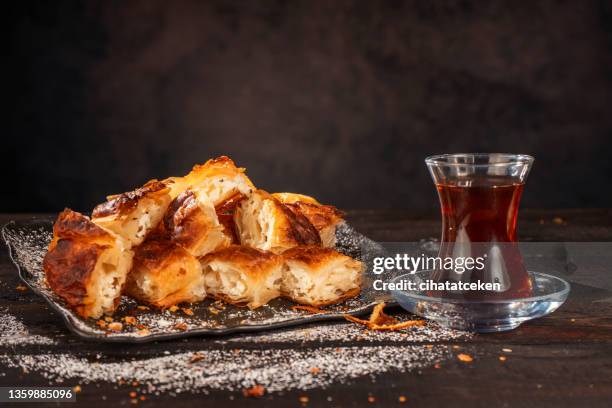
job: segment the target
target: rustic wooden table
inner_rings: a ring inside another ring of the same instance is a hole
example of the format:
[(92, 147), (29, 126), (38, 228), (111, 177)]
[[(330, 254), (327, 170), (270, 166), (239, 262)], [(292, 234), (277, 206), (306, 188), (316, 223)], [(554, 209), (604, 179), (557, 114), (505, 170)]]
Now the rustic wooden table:
[[(399, 406), (398, 395), (406, 395), (405, 406), (473, 406), (551, 407), (568, 406), (608, 407), (612, 405), (612, 291), (608, 290), (612, 279), (610, 267), (589, 277), (590, 285), (573, 282), (569, 299), (558, 311), (547, 317), (527, 323), (509, 333), (477, 335), (468, 341), (448, 343), (451, 350), (460, 350), (475, 357), (470, 365), (451, 358), (440, 368), (431, 367), (405, 373), (390, 372), (376, 377), (359, 378), (347, 384), (333, 384), (325, 389), (286, 392), (266, 395), (261, 399), (245, 398), (239, 392), (213, 391), (208, 395), (185, 393), (175, 396), (163, 394), (139, 403), (148, 406), (203, 406), (221, 404), (225, 406), (300, 406), (300, 397), (308, 396), (308, 406)], [(141, 345), (99, 344), (83, 341), (68, 332), (59, 318), (34, 294), (15, 290), (20, 282), (4, 247), (0, 255), (0, 310), (7, 310), (21, 320), (33, 334), (40, 334), (57, 339), (57, 344), (50, 346), (11, 346), (0, 343), (0, 354), (76, 353), (84, 357), (103, 354), (110, 359), (121, 360), (159, 355), (168, 349), (192, 350), (219, 347), (202, 338)], [(534, 211), (524, 210), (521, 215), (519, 233), (522, 241), (612, 241), (612, 210), (582, 210)], [(414, 214), (407, 211), (351, 211), (349, 220), (356, 228), (371, 238), (381, 241), (410, 241), (437, 236), (440, 228), (437, 214)], [(78, 395), (78, 405), (101, 406), (130, 405), (129, 386), (106, 383), (86, 384)], [(35, 372), (25, 373), (18, 369), (0, 366), (0, 386), (46, 386), (49, 382)], [(274, 348), (280, 345), (244, 343), (231, 346), (237, 348)], [(334, 347), (357, 344), (337, 342), (317, 343), (316, 347)], [(0, 223), (33, 215), (0, 215)], [(501, 348), (512, 348), (506, 362), (499, 362)], [(369, 347), (377, 344), (367, 343), (358, 346)], [(376, 398), (370, 403), (368, 396)], [(301, 343), (300, 348), (310, 345)]]

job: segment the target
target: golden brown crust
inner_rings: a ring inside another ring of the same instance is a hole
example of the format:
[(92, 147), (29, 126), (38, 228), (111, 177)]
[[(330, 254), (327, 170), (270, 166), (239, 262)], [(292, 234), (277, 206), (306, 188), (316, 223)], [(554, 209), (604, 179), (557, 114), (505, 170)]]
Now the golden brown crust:
[(201, 266), (197, 259), (179, 245), (166, 239), (149, 239), (136, 248), (132, 270), (129, 274), (126, 286), (126, 293), (139, 300), (160, 308), (166, 308), (182, 302), (190, 302), (203, 300), (205, 293)]
[(191, 190), (187, 190), (179, 195), (176, 199), (172, 201), (164, 216), (163, 222), (165, 231), (172, 240), (182, 245), (187, 246), (191, 245), (198, 237), (202, 233), (201, 228), (203, 223), (197, 221), (204, 215), (199, 206), (195, 193)]
[(89, 218), (82, 214), (67, 208), (66, 207), (58, 216), (53, 228), (54, 237), (65, 238), (82, 238), (88, 240), (99, 240), (111, 242), (115, 239), (109, 232), (92, 222)]
[(311, 197), (299, 194), (291, 193), (275, 193), (272, 195), (280, 201), (294, 212), (301, 214), (319, 231), (323, 229), (339, 222), (344, 218), (345, 214), (334, 206), (321, 204), (315, 199)]
[(170, 190), (167, 183), (163, 181), (151, 180), (144, 185), (144, 186), (132, 191), (116, 195), (108, 196), (107, 201), (95, 207), (92, 214), (92, 218), (100, 218), (112, 215), (122, 216), (131, 212), (137, 207), (140, 200), (145, 197), (155, 198), (163, 196), (169, 192)]
[(321, 239), (316, 229), (315, 228), (304, 215), (294, 212), (289, 208), (276, 199), (272, 198), (277, 201), (278, 207), (284, 214), (289, 223), (284, 228), (286, 238), (294, 241), (299, 245), (310, 245), (312, 244), (321, 245)]
[(273, 193), (272, 195), (280, 201), (285, 204), (298, 202), (302, 202), (320, 205), (320, 203), (313, 197), (297, 193), (281, 192), (283, 193)]
[(282, 257), (270, 252), (263, 251), (248, 247), (232, 246), (201, 258), (207, 293), (226, 302), (241, 306), (245, 305), (252, 309), (258, 308), (274, 298), (279, 296), (283, 264)]
[[(329, 248), (314, 246), (306, 246), (289, 249), (282, 254), (285, 264), (285, 273), (281, 291), (286, 297), (298, 303), (317, 307), (339, 303), (360, 293), (361, 279), (360, 273), (363, 269), (363, 263)], [(305, 271), (311, 277), (310, 281), (297, 278), (293, 271)], [(334, 275), (338, 267), (345, 271), (341, 278)], [(332, 284), (335, 289), (332, 294), (324, 288)], [(301, 284), (295, 284), (301, 280)]]
[(301, 214), (319, 231), (326, 227), (337, 223), (343, 219), (344, 213), (339, 210), (335, 207), (328, 205), (320, 205), (302, 202), (299, 202), (284, 204), (293, 211)]
[(98, 259), (104, 248), (99, 245), (93, 244), (85, 244), (69, 239), (59, 239), (54, 242), (53, 248), (50, 249), (43, 260), (43, 267), (45, 272), (46, 280), (50, 288), (70, 306), (74, 308), (79, 314), (83, 314), (83, 301), (87, 296), (87, 288)]
[(239, 176), (246, 185), (248, 191), (254, 189), (253, 184), (245, 174), (245, 169), (237, 167), (233, 161), (228, 156), (221, 156), (216, 158), (208, 160), (205, 164), (196, 164), (188, 174), (182, 177), (170, 177), (164, 181), (171, 187), (171, 194), (174, 198), (184, 191), (191, 188), (197, 187), (207, 180), (220, 177), (230, 180)]
[(303, 263), (314, 269), (327, 263), (336, 258), (351, 258), (340, 253), (333, 249), (317, 246), (301, 246), (289, 249), (282, 254), (283, 258), (287, 261), (295, 261)]
[(292, 210), (266, 191), (260, 189), (252, 193), (260, 196), (264, 200), (268, 200), (272, 202), (276, 211), (275, 216), (279, 218), (275, 224), (278, 244), (287, 247), (302, 245), (321, 245), (321, 239), (318, 232), (305, 216)]
[(240, 193), (238, 193), (216, 206), (215, 208), (219, 222), (223, 225), (226, 235), (232, 238), (232, 243), (239, 243), (239, 239), (234, 220), (234, 216), (237, 206), (247, 197)]
[(233, 245), (229, 247), (204, 256), (201, 261), (204, 265), (213, 261), (217, 261), (231, 263), (239, 267), (252, 278), (265, 277), (271, 267), (282, 263), (282, 257), (270, 252), (246, 246)]
[(79, 213), (66, 208), (58, 217), (54, 225), (54, 235), (49, 247), (48, 251), (43, 260), (43, 266), (47, 283), (52, 290), (81, 315), (87, 315), (86, 307), (83, 303), (88, 293), (87, 289), (98, 260), (103, 251), (108, 248), (114, 243), (115, 239), (110, 233), (91, 222), (89, 218)]
[(146, 241), (135, 249), (133, 268), (136, 269), (144, 268), (154, 275), (159, 275), (163, 274), (166, 267), (176, 261), (191, 255), (180, 246), (170, 241), (166, 240), (155, 239)]
[(220, 173), (226, 170), (230, 174), (234, 174), (236, 170), (244, 173), (245, 168), (238, 168), (235, 164), (233, 160), (226, 156), (220, 156), (216, 158), (210, 159), (204, 164), (195, 164), (191, 171), (187, 177), (192, 176), (206, 172), (214, 171), (216, 173)]
[(230, 245), (233, 239), (232, 231), (228, 231), (219, 221), (216, 211), (212, 204), (195, 192), (191, 190), (186, 190), (177, 197), (170, 205), (164, 216), (163, 223), (163, 228), (157, 227), (158, 231), (165, 233), (165, 237), (180, 245), (193, 255), (198, 257)]

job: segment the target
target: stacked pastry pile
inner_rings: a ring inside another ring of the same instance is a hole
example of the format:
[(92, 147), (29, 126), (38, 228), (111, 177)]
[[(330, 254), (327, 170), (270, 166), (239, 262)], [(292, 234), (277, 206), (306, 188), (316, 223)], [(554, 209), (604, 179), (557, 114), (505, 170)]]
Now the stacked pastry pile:
[(363, 264), (334, 250), (336, 228), (342, 221), (342, 214), (334, 207), (321, 204), (311, 197), (289, 193), (270, 194), (255, 188), (242, 168), (237, 168), (230, 158), (220, 157), (197, 166), (185, 177), (172, 177), (162, 181), (153, 180), (134, 191), (108, 197), (107, 201), (94, 209), (91, 218), (66, 208), (54, 224), (53, 238), (43, 264), (48, 284), (66, 303), (82, 316), (95, 318), (114, 311), (123, 293), (143, 302), (163, 308), (183, 302), (198, 302), (210, 296), (232, 303), (256, 308), (281, 295), (299, 303), (316, 306), (334, 303), (359, 294)]

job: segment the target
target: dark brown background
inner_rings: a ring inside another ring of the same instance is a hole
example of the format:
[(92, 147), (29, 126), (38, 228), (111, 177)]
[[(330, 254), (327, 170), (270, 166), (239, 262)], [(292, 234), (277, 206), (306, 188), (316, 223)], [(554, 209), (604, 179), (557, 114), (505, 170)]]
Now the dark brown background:
[(55, 211), (65, 206), (87, 211), (107, 194), (127, 190), (151, 178), (185, 173), (192, 164), (225, 153), (247, 168), (256, 184), (271, 191), (296, 190), (348, 208), (436, 208), (435, 193), (422, 159), (428, 154), (463, 151), (507, 151), (533, 154), (537, 159), (526, 190), (524, 205), (534, 207), (610, 207), (612, 196), (610, 189), (612, 120), (612, 7), (609, 1), (448, 1), (432, 2), (372, 1), (106, 2), (23, 2), (6, 12), (10, 22), (8, 76), (9, 125), (3, 136), (5, 177), (0, 211)]

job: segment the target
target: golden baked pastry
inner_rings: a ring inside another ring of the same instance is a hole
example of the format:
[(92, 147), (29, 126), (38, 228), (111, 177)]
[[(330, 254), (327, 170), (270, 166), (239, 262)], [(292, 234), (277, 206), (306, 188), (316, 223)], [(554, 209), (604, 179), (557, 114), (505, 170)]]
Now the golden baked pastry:
[(335, 247), (336, 228), (343, 220), (343, 213), (332, 206), (322, 204), (312, 197), (294, 193), (270, 193), (256, 189), (243, 170), (225, 155), (194, 166), (190, 173), (182, 177), (171, 177), (161, 181), (153, 180), (133, 191), (110, 196), (93, 210), (91, 219), (68, 209), (61, 213), (54, 227), (54, 235), (43, 263), (47, 281), (51, 289), (82, 316), (95, 318), (114, 311), (123, 291), (137, 300), (162, 308), (169, 307), (182, 302), (196, 302), (205, 299), (207, 293), (231, 303), (256, 308), (281, 295), (306, 305), (319, 306), (338, 302), (359, 293), (363, 264), (326, 247)]
[(281, 285), (281, 291), (284, 296), (298, 303), (319, 307), (335, 303), (356, 296), (360, 293), (361, 279), (364, 268), (363, 263), (329, 248), (325, 248), (317, 246), (305, 246), (287, 250), (282, 255), (284, 260), (283, 277)]
[(108, 201), (95, 207), (92, 214), (92, 221), (99, 225), (108, 229), (128, 240), (135, 246), (141, 244), (148, 233), (155, 228), (162, 219), (165, 212), (171, 201), (170, 190), (165, 182), (151, 180), (142, 187), (133, 191), (107, 197)]
[(323, 246), (333, 248), (336, 243), (336, 229), (339, 224), (343, 222), (344, 213), (333, 206), (320, 204), (317, 200), (312, 197), (300, 194), (292, 193), (274, 193), (273, 196), (288, 207), (295, 213), (300, 214), (307, 218), (319, 233)]
[(161, 308), (165, 308), (183, 302), (195, 302), (203, 300), (206, 295), (202, 268), (198, 260), (183, 248), (175, 243), (162, 239), (154, 239), (146, 241), (135, 249), (133, 266), (126, 283), (126, 293), (136, 299)]
[(226, 227), (219, 222), (216, 209), (211, 202), (203, 199), (201, 194), (191, 190), (186, 190), (177, 197), (170, 205), (164, 217), (164, 228), (170, 240), (181, 246), (194, 256), (201, 257), (213, 251), (229, 246), (233, 240), (233, 234), (226, 231)]
[(198, 192), (215, 206), (219, 205), (236, 194), (249, 194), (254, 188), (253, 184), (250, 179), (246, 176), (244, 168), (238, 168), (231, 159), (225, 156), (221, 156), (217, 158), (209, 160), (204, 164), (194, 166), (191, 172), (183, 177), (173, 177), (166, 179), (171, 190), (170, 195), (175, 199), (179, 194), (188, 189)]
[(290, 248), (300, 245), (316, 244), (321, 245), (321, 240), (319, 234), (312, 224), (302, 215), (298, 212), (294, 212), (271, 195), (263, 190), (256, 190), (239, 204), (235, 211), (234, 219), (241, 244), (264, 250), (280, 253)]
[(127, 242), (113, 233), (93, 223), (88, 217), (66, 208), (58, 217), (53, 227), (53, 237), (43, 261), (46, 280), (50, 288), (81, 316), (97, 318), (104, 314), (111, 314), (118, 304), (126, 277), (131, 267), (133, 254)]
[(283, 262), (281, 257), (275, 254), (248, 247), (234, 245), (203, 257), (201, 261), (205, 277), (206, 289), (209, 294), (233, 304), (245, 305), (252, 309), (259, 307), (280, 295), (280, 288)]
[(297, 193), (292, 193), (284, 192), (282, 193), (273, 193), (272, 195), (280, 201), (285, 204), (289, 204), (299, 202), (309, 203), (311, 204), (322, 205), (313, 197)]
[(215, 208), (219, 222), (223, 225), (226, 235), (231, 236), (233, 244), (239, 244), (239, 240), (234, 220), (234, 216), (237, 206), (247, 197), (239, 192), (233, 196), (227, 199), (215, 207)]

